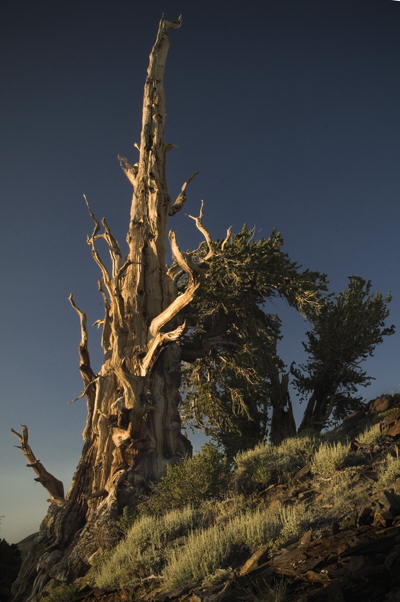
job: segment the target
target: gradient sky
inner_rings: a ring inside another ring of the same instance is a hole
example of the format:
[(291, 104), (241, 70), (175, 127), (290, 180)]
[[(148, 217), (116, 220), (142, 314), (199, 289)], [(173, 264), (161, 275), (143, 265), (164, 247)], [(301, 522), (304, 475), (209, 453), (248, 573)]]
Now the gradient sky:
[[(168, 141), (180, 147), (168, 156), (171, 196), (194, 170), (202, 173), (192, 185), (186, 210), (195, 214), (201, 198), (205, 200), (205, 221), (214, 236), (222, 236), (228, 224), (239, 230), (243, 222), (256, 226), (258, 236), (267, 236), (274, 226), (284, 234), (286, 252), (304, 266), (328, 273), (333, 291), (344, 289), (348, 275), (356, 274), (372, 280), (375, 290), (393, 293), (391, 320), (400, 328), (399, 232), (400, 228), (400, 3), (389, 0), (268, 0), (249, 2), (160, 2), (64, 0), (3, 0), (0, 14), (1, 80), (1, 238), (1, 353), (0, 515), (4, 515), (0, 536), (14, 542), (36, 530), (45, 513), (47, 492), (34, 481), (9, 429), (28, 424), (33, 448), (48, 470), (68, 484), (80, 453), (85, 402), (69, 403), (81, 390), (77, 352), (79, 322), (65, 299), (71, 290), (92, 323), (102, 315), (102, 305), (96, 289), (97, 269), (93, 264), (84, 238), (91, 228), (81, 197), (86, 192), (98, 217), (105, 215), (114, 232), (122, 241), (127, 227), (131, 190), (116, 160), (117, 153), (136, 159), (132, 144), (139, 138), (141, 97), (147, 59), (161, 12), (172, 18), (183, 12), (184, 27), (171, 33), (171, 47), (167, 70)], [(387, 339), (368, 363), (368, 370), (377, 380), (365, 391), (366, 399), (399, 390), (399, 334)], [(280, 348), (285, 361), (301, 360), (305, 321), (276, 301), (270, 307), (285, 319), (285, 339)], [(194, 248), (200, 239), (183, 213), (173, 218), (172, 225), (183, 248)], [(98, 337), (93, 328), (90, 332), (93, 364), (99, 366)]]

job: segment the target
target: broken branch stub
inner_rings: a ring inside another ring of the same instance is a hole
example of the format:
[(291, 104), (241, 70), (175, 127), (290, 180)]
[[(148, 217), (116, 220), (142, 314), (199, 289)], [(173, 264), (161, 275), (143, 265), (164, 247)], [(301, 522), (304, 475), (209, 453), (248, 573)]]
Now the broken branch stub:
[(28, 427), (25, 425), (21, 425), (22, 429), (22, 434), (11, 428), (11, 432), (17, 436), (21, 444), (17, 446), (20, 449), (28, 462), (27, 466), (33, 469), (38, 476), (34, 480), (42, 484), (45, 489), (50, 493), (51, 497), (48, 501), (56, 505), (62, 505), (65, 500), (63, 483), (46, 470), (42, 463), (37, 459), (33, 451), (28, 443)]
[(88, 348), (87, 320), (86, 315), (76, 304), (72, 294), (69, 294), (68, 300), (70, 304), (79, 317), (81, 332), (81, 340), (79, 345), (80, 367), (81, 376), (86, 388), (96, 376), (91, 367), (90, 358)]
[(206, 255), (202, 261), (207, 261), (213, 257), (215, 253), (214, 251), (212, 238), (210, 234), (203, 224), (202, 222), (204, 201), (202, 200), (201, 202), (199, 214), (198, 216), (193, 216), (189, 214), (188, 217), (194, 221), (197, 228), (203, 235), (207, 244), (208, 250)]
[(192, 174), (182, 185), (181, 190), (177, 197), (175, 201), (170, 207), (168, 212), (169, 216), (175, 215), (182, 207), (186, 201), (186, 190), (188, 186), (199, 173), (198, 171)]

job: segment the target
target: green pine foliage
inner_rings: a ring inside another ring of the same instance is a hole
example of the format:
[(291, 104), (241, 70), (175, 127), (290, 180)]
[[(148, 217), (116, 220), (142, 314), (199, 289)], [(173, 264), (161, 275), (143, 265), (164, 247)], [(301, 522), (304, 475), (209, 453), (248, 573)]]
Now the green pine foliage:
[[(278, 315), (269, 311), (271, 299), (280, 297), (303, 314), (312, 325), (304, 345), (309, 358), (305, 364), (291, 369), (294, 384), (301, 398), (308, 402), (301, 428), (319, 432), (325, 427), (336, 423), (360, 406), (361, 398), (357, 393), (358, 387), (368, 385), (371, 380), (361, 365), (385, 336), (393, 334), (394, 328), (385, 325), (390, 297), (372, 293), (371, 282), (352, 275), (346, 290), (335, 296), (327, 293), (327, 280), (324, 274), (303, 269), (282, 250), (283, 238), (274, 230), (268, 238), (255, 240), (254, 231), (245, 227), (228, 241), (214, 241), (214, 254), (208, 261), (202, 284), (193, 301), (182, 313), (188, 328), (182, 340), (183, 377), (182, 388), (182, 413), (185, 423), (202, 430), (224, 448), (231, 460), (238, 451), (249, 449), (268, 438), (272, 411), (277, 403), (277, 385), (286, 369), (277, 352), (277, 345), (281, 337), (281, 321)], [(198, 260), (205, 256), (207, 249), (204, 242), (195, 253)], [(178, 289), (185, 286), (186, 276), (177, 274)], [(282, 436), (291, 435), (282, 425)]]
[(372, 380), (361, 366), (362, 362), (373, 354), (377, 344), (381, 343), (384, 337), (394, 333), (394, 326), (386, 327), (385, 322), (389, 314), (388, 307), (390, 296), (385, 297), (380, 293), (372, 294), (371, 282), (355, 276), (351, 276), (346, 290), (336, 296), (327, 296), (315, 313), (310, 316), (314, 328), (307, 333), (307, 340), (303, 345), (309, 357), (307, 362), (299, 368), (293, 368), (294, 382), (302, 397), (309, 400), (302, 426), (319, 430), (330, 424), (334, 424), (341, 420), (349, 413), (360, 407), (361, 398), (357, 393), (358, 386), (367, 386)]
[[(204, 280), (193, 301), (183, 312), (188, 328), (182, 343), (182, 358), (185, 363), (183, 383), (183, 416), (186, 422), (200, 427), (217, 442), (222, 445), (231, 459), (239, 451), (253, 447), (267, 437), (271, 399), (271, 375), (282, 370), (284, 366), (277, 354), (276, 347), (280, 337), (281, 320), (277, 315), (268, 312), (268, 302), (275, 297), (280, 297), (307, 316), (319, 306), (321, 293), (326, 287), (325, 275), (302, 269), (282, 251), (283, 239), (276, 230), (266, 239), (255, 240), (253, 231), (244, 226), (224, 247), (221, 241), (214, 242), (215, 254), (209, 261)], [(202, 244), (197, 253), (203, 257), (206, 249)], [(185, 276), (177, 285), (184, 286)]]

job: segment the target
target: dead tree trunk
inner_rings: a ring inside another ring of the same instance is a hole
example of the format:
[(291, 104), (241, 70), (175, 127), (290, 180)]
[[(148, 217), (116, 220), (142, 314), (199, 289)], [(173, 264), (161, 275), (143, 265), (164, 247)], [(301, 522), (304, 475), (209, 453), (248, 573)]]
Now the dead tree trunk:
[[(90, 558), (100, 548), (108, 548), (120, 537), (114, 521), (125, 506), (132, 507), (151, 482), (160, 478), (167, 464), (176, 463), (191, 454), (191, 444), (182, 434), (178, 410), (180, 377), (180, 348), (177, 342), (185, 327), (179, 320), (179, 312), (192, 300), (204, 271), (204, 261), (200, 269), (180, 251), (173, 232), (169, 233), (170, 245), (177, 269), (166, 270), (166, 233), (168, 217), (174, 215), (185, 202), (187, 186), (196, 173), (184, 183), (176, 200), (172, 202), (168, 193), (165, 171), (166, 152), (172, 147), (164, 142), (165, 111), (163, 81), (165, 64), (169, 45), (167, 29), (180, 27), (180, 21), (172, 23), (162, 19), (150, 57), (144, 91), (143, 116), (138, 163), (132, 164), (125, 158), (120, 159), (122, 168), (134, 188), (127, 242), (129, 252), (124, 256), (105, 219), (99, 221), (86, 200), (94, 228), (87, 241), (93, 258), (100, 270), (99, 290), (104, 302), (104, 318), (98, 322), (102, 329), (103, 365), (97, 374), (91, 369), (87, 343), (86, 316), (70, 295), (70, 303), (79, 316), (81, 329), (80, 356), (80, 370), (84, 385), (83, 397), (87, 397), (87, 421), (83, 432), (84, 446), (70, 489), (62, 505), (50, 508), (39, 533), (37, 551), (24, 565), (14, 589), (14, 601), (39, 600), (44, 587), (60, 581), (68, 581), (84, 573), (90, 565)], [(213, 242), (201, 222), (202, 212), (194, 221), (203, 234), (209, 249), (206, 259), (213, 255)], [(105, 242), (110, 256), (111, 268), (107, 268), (96, 247), (101, 239)], [(187, 274), (187, 288), (177, 296), (175, 279), (177, 271)]]
[[(315, 390), (312, 394), (308, 402), (299, 428), (299, 432), (312, 432), (319, 434), (326, 425), (332, 410), (334, 398), (334, 394), (330, 394), (324, 391)], [(335, 391), (334, 386), (331, 390)]]
[(270, 439), (273, 444), (277, 445), (286, 438), (296, 436), (296, 424), (294, 418), (292, 405), (288, 388), (289, 386), (289, 373), (285, 374), (281, 378), (277, 370), (270, 373), (272, 388), (271, 398), (272, 400), (272, 413)]

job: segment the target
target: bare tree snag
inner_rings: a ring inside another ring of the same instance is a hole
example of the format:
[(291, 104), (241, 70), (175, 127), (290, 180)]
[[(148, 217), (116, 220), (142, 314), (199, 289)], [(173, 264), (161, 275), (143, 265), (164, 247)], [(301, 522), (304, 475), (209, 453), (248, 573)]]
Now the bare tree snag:
[(33, 469), (33, 470), (38, 476), (34, 480), (42, 484), (49, 493), (51, 497), (48, 501), (53, 504), (58, 505), (62, 505), (64, 502), (64, 488), (63, 483), (48, 472), (40, 461), (36, 457), (28, 442), (28, 427), (25, 425), (21, 425), (22, 429), (22, 434), (11, 428), (11, 432), (17, 436), (21, 444), (17, 446), (20, 449), (28, 462), (27, 466)]
[[(214, 253), (212, 237), (202, 223), (203, 203), (198, 217), (192, 217), (208, 248), (205, 260), (197, 266), (193, 257), (180, 251), (173, 231), (168, 236), (176, 269), (187, 277), (185, 291), (178, 295), (175, 268), (167, 270), (166, 246), (168, 219), (182, 208), (186, 200), (187, 188), (198, 172), (185, 181), (176, 200), (171, 202), (166, 179), (166, 154), (173, 146), (164, 143), (165, 118), (164, 73), (169, 44), (167, 30), (181, 27), (181, 18), (174, 22), (161, 19), (149, 60), (144, 90), (140, 143), (135, 145), (140, 154), (137, 163), (119, 157), (121, 166), (133, 187), (129, 226), (126, 238), (128, 247), (126, 256), (106, 220), (97, 218), (85, 196), (85, 203), (94, 228), (87, 239), (91, 254), (100, 271), (98, 287), (104, 306), (104, 315), (95, 323), (102, 331), (103, 364), (96, 375), (90, 365), (86, 314), (77, 306), (71, 294), (69, 301), (80, 320), (79, 364), (87, 403), (87, 418), (83, 433), (84, 444), (81, 457), (63, 506), (51, 506), (40, 530), (42, 557), (31, 557), (22, 572), (34, 576), (28, 584), (21, 579), (16, 584), (14, 602), (39, 602), (45, 584), (51, 579), (66, 581), (86, 573), (89, 558), (101, 547), (106, 548), (116, 543), (121, 534), (115, 522), (125, 506), (133, 510), (138, 499), (164, 472), (167, 465), (180, 462), (192, 452), (191, 444), (182, 434), (179, 414), (181, 367), (181, 352), (179, 340), (186, 327), (178, 315), (193, 299), (207, 269), (207, 261)], [(98, 250), (98, 244), (105, 244), (110, 260), (106, 265)], [(229, 243), (229, 230), (224, 245)]]

